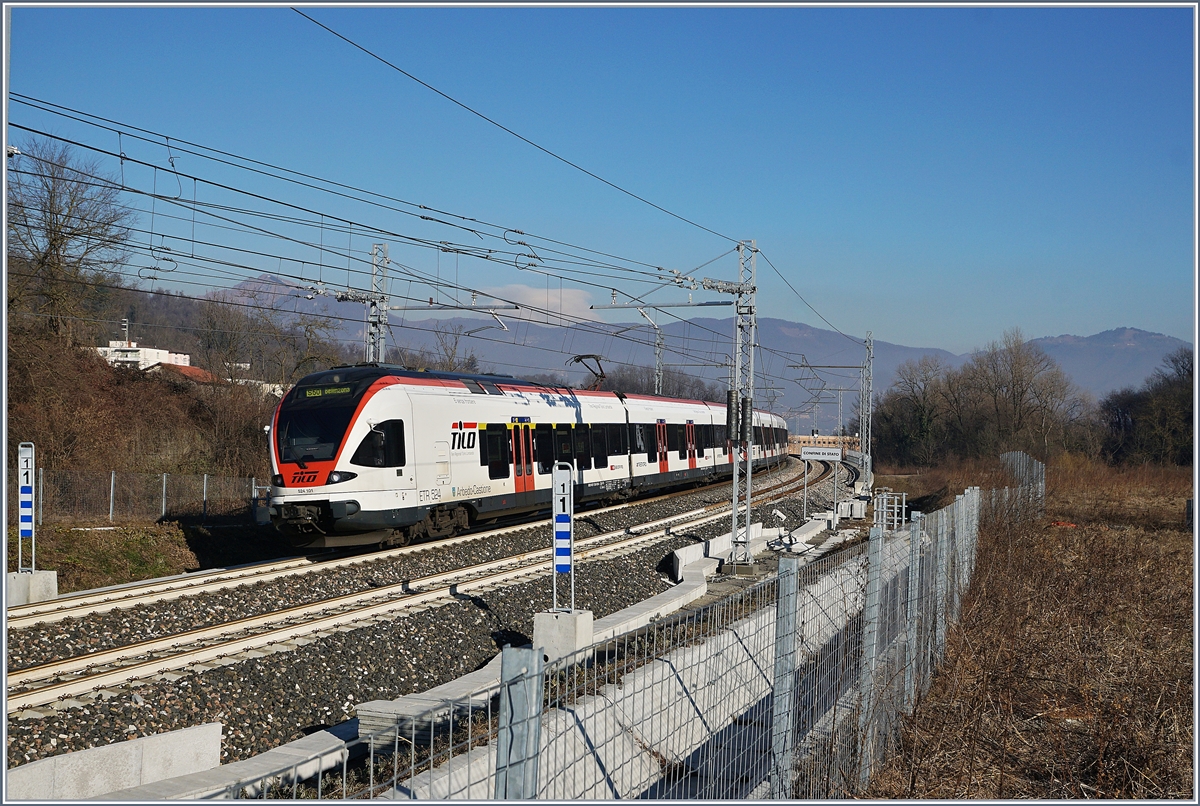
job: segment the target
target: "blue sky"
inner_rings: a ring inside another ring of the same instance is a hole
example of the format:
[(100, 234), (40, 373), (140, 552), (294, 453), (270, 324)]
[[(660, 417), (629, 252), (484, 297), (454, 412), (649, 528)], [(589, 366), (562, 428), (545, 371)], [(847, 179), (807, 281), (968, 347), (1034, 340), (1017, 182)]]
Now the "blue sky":
[[(966, 352), (1018, 325), (1030, 338), (1129, 326), (1194, 339), (1194, 20), (1190, 8), (769, 8), (765, 9), (313, 8), (305, 12), (393, 63), (530, 139), (673, 212), (734, 238), (750, 238), (813, 306), (846, 334)], [(729, 242), (656, 211), (542, 154), (337, 39), (285, 7), (267, 8), (14, 8), (12, 14), (10, 91), (348, 184), (640, 261), (687, 271), (728, 250)], [(464, 258), (458, 267), (462, 284), (542, 299), (545, 279)], [(824, 324), (760, 261), (760, 315)], [(114, 149), (116, 137), (13, 103), (9, 121)], [(259, 190), (334, 215), (351, 213), (338, 200), (264, 183)], [(393, 247), (393, 257), (445, 276), (454, 258)], [(249, 187), (251, 178), (180, 156), (176, 167)], [(608, 294), (567, 284), (564, 294), (576, 311)], [(125, 151), (165, 166), (165, 149), (121, 142)], [(727, 255), (699, 274), (732, 278), (737, 264)], [(653, 299), (677, 302), (684, 293), (667, 288)], [(385, 225), (406, 232), (416, 224), (393, 217)], [(262, 259), (263, 272), (287, 265)]]

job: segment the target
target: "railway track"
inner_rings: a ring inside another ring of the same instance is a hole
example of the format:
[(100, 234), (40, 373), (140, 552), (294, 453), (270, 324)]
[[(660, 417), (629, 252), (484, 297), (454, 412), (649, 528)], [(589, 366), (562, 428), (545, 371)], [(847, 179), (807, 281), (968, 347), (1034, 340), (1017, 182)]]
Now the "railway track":
[[(250, 651), (280, 651), (333, 630), (360, 628), (375, 620), (392, 618), (402, 611), (434, 605), (454, 597), (516, 582), (551, 571), (553, 552), (549, 547), (477, 565), (349, 594), (293, 608), (261, 614), (143, 642), (19, 670), (8, 674), (7, 712), (48, 705), (137, 680), (214, 661)], [(635, 527), (612, 531), (575, 541), (578, 560), (593, 561), (635, 551), (669, 536), (671, 528), (695, 528), (728, 516), (730, 505), (720, 502)], [(765, 502), (789, 495), (805, 483), (802, 474), (759, 491), (756, 501)], [(827, 464), (810, 485), (831, 475)], [(271, 573), (286, 574), (292, 570), (278, 567)], [(390, 552), (414, 551), (422, 547), (408, 547)], [(163, 592), (174, 596), (177, 587)], [(230, 584), (215, 579), (210, 584)]]
[[(247, 566), (191, 573), (185, 576), (154, 580), (59, 597), (53, 600), (12, 607), (7, 610), (7, 628), (11, 630), (143, 604), (205, 593), (242, 585), (250, 585), (314, 572), (376, 562), (429, 550), (452, 540), (466, 542), (490, 538), (551, 524), (548, 517), (503, 527), (470, 532), (448, 539), (367, 553), (355, 552), (294, 557)], [(589, 517), (637, 506), (653, 504), (726, 486), (727, 481), (579, 513)]]

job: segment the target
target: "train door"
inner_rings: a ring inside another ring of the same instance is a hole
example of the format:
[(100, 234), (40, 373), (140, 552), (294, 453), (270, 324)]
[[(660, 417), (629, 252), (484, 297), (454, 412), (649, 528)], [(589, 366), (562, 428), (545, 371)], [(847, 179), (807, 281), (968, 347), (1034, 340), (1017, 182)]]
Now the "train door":
[(532, 429), (531, 425), (514, 425), (510, 432), (513, 448), (512, 452), (514, 468), (515, 492), (520, 493), (534, 491)]
[(689, 469), (695, 469), (697, 465), (696, 454), (695, 427), (693, 421), (689, 420), (685, 426), (685, 438), (688, 460), (688, 465)]
[(667, 430), (665, 420), (658, 420), (656, 424), (656, 441), (659, 464), (659, 469), (661, 473), (668, 473)]

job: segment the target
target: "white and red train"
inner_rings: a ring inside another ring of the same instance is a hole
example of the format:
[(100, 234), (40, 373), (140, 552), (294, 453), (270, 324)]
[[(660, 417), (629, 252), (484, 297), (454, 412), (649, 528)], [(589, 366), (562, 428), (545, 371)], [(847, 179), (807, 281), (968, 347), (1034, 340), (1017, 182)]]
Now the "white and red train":
[[(551, 387), (507, 377), (409, 370), (396, 366), (370, 364), (336, 368), (306, 376), (284, 396), (276, 410), (271, 429), (272, 521), (297, 546), (402, 545), (422, 538), (448, 535), (477, 523), (550, 507), (551, 468), (559, 460), (573, 464), (576, 476), (575, 501), (614, 500), (645, 491), (710, 480), (732, 474), (732, 454), (726, 438), (726, 406), (709, 402)], [(756, 469), (787, 461), (786, 421), (766, 412), (754, 411), (753, 463)]]

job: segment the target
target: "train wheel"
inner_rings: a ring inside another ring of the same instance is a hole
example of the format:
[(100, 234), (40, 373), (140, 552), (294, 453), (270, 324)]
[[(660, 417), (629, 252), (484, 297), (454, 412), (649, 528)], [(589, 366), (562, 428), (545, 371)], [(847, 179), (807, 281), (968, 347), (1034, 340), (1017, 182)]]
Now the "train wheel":
[(410, 545), (413, 541), (410, 529), (406, 528), (402, 528), (393, 530), (390, 537), (383, 542), (386, 547), (404, 547)]

